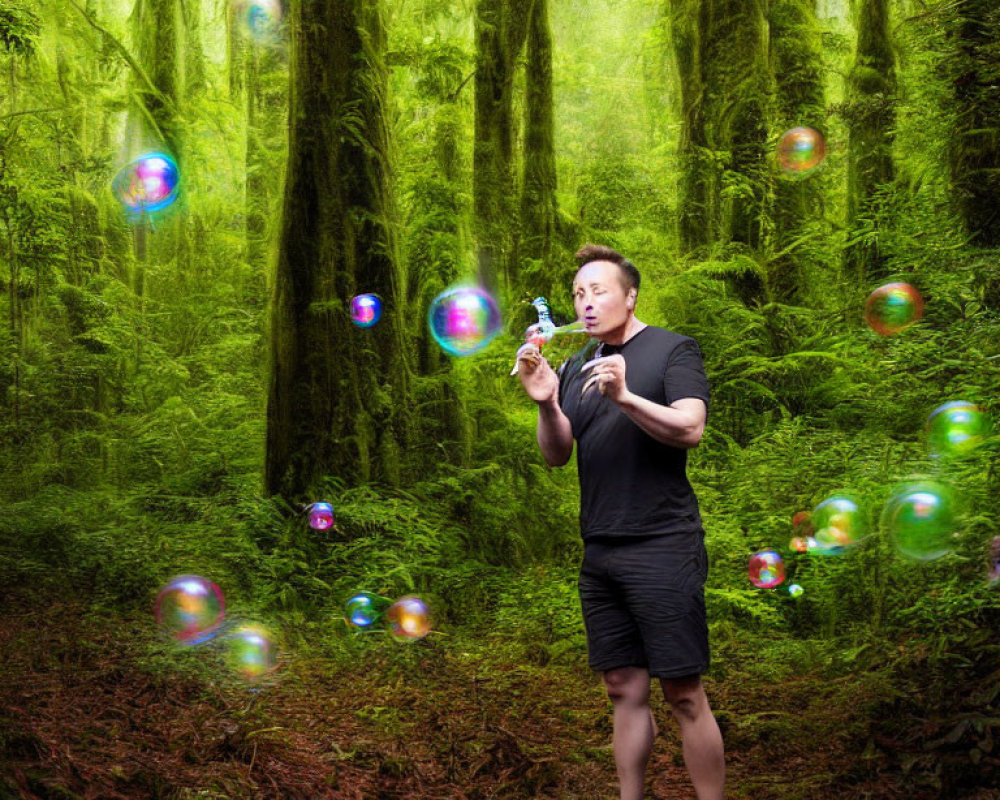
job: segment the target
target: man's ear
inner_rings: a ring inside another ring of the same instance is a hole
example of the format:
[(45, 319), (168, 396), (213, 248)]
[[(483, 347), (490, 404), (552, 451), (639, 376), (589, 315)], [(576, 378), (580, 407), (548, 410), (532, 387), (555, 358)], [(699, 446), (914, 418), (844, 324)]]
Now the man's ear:
[(628, 294), (627, 305), (629, 309), (633, 309), (635, 305), (636, 301), (637, 294), (635, 289), (630, 289)]

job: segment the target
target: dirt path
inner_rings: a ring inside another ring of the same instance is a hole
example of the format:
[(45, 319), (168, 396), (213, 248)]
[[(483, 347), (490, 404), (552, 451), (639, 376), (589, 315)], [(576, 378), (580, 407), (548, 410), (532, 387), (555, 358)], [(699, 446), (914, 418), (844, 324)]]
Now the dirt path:
[[(540, 798), (614, 800), (616, 795), (609, 706), (595, 677), (583, 669), (506, 664), (488, 655), (474, 657), (431, 641), (412, 648), (398, 645), (365, 653), (357, 663), (334, 663), (314, 654), (289, 660), (271, 685), (252, 688), (217, 683), (203, 655), (151, 647), (147, 620), (101, 619), (69, 605), (9, 612), (0, 619), (0, 798), (113, 800), (139, 798), (290, 798), (342, 800), (471, 800)], [(794, 741), (785, 711), (755, 716), (750, 725), (738, 705), (760, 702), (733, 687), (713, 686), (726, 743), (732, 798), (892, 798), (889, 786), (846, 785), (842, 776), (850, 764), (834, 736), (812, 742)], [(676, 729), (661, 699), (654, 706), (661, 730), (651, 763), (650, 796), (663, 800), (695, 797), (682, 763)], [(808, 703), (808, 688), (791, 686), (774, 703)]]

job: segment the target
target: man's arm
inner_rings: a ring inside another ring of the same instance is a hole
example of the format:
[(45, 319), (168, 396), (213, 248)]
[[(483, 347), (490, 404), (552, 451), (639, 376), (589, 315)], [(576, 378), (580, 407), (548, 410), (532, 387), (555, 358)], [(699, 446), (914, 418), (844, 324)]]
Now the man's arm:
[(571, 424), (561, 409), (557, 398), (553, 397), (549, 400), (538, 404), (539, 415), (537, 429), (537, 441), (547, 464), (552, 467), (562, 466), (567, 463), (572, 453), (574, 443)]
[(682, 398), (669, 405), (663, 405), (626, 391), (617, 402), (622, 411), (643, 430), (657, 441), (670, 446), (688, 449), (697, 447), (703, 435), (707, 414), (705, 402), (699, 398)]

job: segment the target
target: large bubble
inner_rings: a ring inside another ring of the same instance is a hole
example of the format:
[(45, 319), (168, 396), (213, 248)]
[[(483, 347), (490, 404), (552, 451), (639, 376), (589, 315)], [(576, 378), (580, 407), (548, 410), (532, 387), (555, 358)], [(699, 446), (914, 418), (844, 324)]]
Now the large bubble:
[(223, 622), (225, 613), (225, 602), (221, 591), (216, 584), (200, 576), (187, 574), (178, 576), (170, 580), (159, 592), (154, 605), (155, 618), (161, 628), (182, 644), (191, 645), (203, 642), (213, 637)]
[(332, 527), (335, 521), (333, 508), (331, 504), (326, 502), (317, 502), (309, 506), (308, 511), (308, 523), (311, 529), (325, 531)]
[(787, 176), (801, 176), (810, 173), (821, 164), (826, 155), (826, 146), (822, 135), (814, 129), (809, 127), (795, 127), (784, 133), (779, 140), (776, 155), (778, 163)]
[(153, 152), (144, 155), (130, 162), (120, 169), (112, 181), (112, 190), (116, 198), (131, 215), (147, 214), (159, 211), (169, 206), (177, 199), (180, 183), (180, 175), (177, 163), (170, 155), (160, 152)]
[(244, 30), (254, 41), (261, 43), (272, 42), (278, 38), (284, 13), (281, 0), (237, 0), (234, 4), (235, 14)]
[(412, 595), (401, 598), (391, 605), (386, 613), (386, 620), (388, 624), (390, 634), (396, 641), (414, 641), (422, 638), (430, 632), (431, 628), (429, 612), (426, 604), (418, 597)]
[(433, 337), (444, 350), (453, 355), (464, 356), (476, 353), (484, 349), (501, 330), (501, 315), (495, 299), (486, 290), (476, 287), (455, 287), (439, 294), (432, 302), (428, 312), (428, 323)]
[(867, 299), (864, 312), (865, 321), (875, 332), (883, 336), (888, 336), (899, 332), (920, 319), (923, 311), (923, 299), (917, 290), (906, 282), (894, 282), (882, 286), (874, 290)]
[(848, 495), (838, 494), (825, 499), (814, 508), (810, 517), (814, 530), (813, 537), (816, 543), (810, 545), (809, 551), (819, 554), (836, 554), (859, 543), (867, 534), (867, 525), (861, 505), (856, 499)]
[(352, 300), (350, 307), (350, 315), (352, 323), (359, 327), (365, 328), (374, 326), (382, 317), (382, 300), (377, 294), (367, 293), (355, 296)]
[(967, 454), (984, 442), (989, 433), (988, 419), (983, 411), (971, 402), (959, 400), (945, 403), (934, 410), (929, 417), (927, 426), (930, 451), (935, 456), (957, 456)]
[(226, 635), (224, 642), (227, 661), (235, 673), (241, 678), (248, 681), (256, 681), (271, 673), (277, 666), (277, 650), (275, 639), (269, 630), (259, 625), (241, 625)]
[(380, 603), (378, 598), (365, 592), (360, 592), (349, 599), (345, 605), (345, 617), (352, 626), (359, 628), (371, 628), (381, 617), (384, 606)]
[(908, 558), (925, 561), (935, 559), (952, 552), (954, 536), (958, 529), (956, 501), (953, 491), (946, 485), (937, 481), (924, 480), (912, 482), (899, 487), (886, 503), (881, 516), (881, 523), (892, 539), (898, 551)]
[(759, 588), (773, 588), (785, 581), (785, 565), (783, 559), (776, 551), (769, 549), (760, 551), (752, 555), (748, 564), (748, 576), (752, 584)]

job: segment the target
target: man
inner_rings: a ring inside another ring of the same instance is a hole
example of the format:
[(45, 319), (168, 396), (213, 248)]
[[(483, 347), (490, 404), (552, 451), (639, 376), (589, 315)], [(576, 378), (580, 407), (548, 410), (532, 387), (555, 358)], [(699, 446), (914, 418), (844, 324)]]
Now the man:
[(586, 545), (579, 585), (591, 667), (600, 672), (613, 706), (613, 744), (622, 800), (642, 800), (646, 767), (656, 731), (649, 703), (651, 677), (658, 679), (682, 734), (684, 759), (699, 800), (723, 800), (725, 768), (722, 738), (699, 678), (709, 667), (709, 652), (704, 600), (707, 558), (697, 501), (686, 475), (686, 450), (699, 444), (706, 420), (709, 393), (699, 348), (693, 339), (642, 322), (633, 314), (641, 277), (633, 264), (611, 248), (588, 244), (575, 255), (580, 266), (573, 283), (574, 309), (591, 337), (600, 343), (593, 360), (570, 359), (557, 375), (537, 349), (525, 346), (518, 354), (518, 372), (526, 392), (538, 405), (537, 441), (548, 465), (561, 467), (570, 459), (575, 439), (581, 492), (581, 532)]

